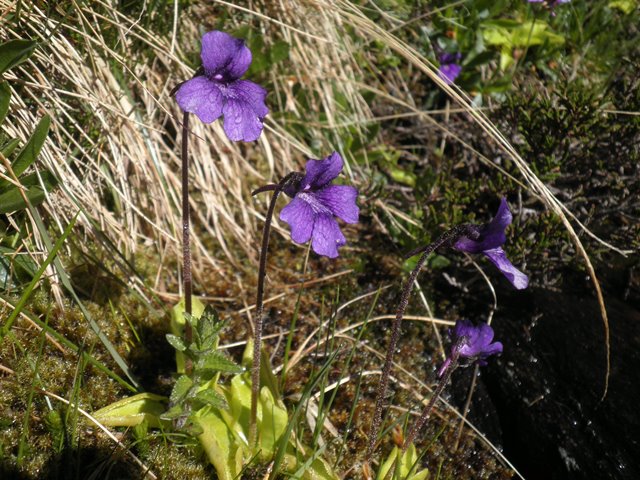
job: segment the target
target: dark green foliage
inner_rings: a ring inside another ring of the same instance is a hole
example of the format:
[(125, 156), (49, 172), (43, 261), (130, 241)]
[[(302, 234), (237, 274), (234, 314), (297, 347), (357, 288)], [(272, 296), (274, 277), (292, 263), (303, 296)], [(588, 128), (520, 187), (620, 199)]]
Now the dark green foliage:
[(187, 344), (184, 339), (172, 334), (167, 334), (167, 340), (177, 351), (182, 353), (191, 363), (192, 371), (178, 377), (171, 392), (169, 409), (162, 417), (174, 421), (174, 425), (185, 426), (191, 435), (195, 435), (201, 432), (194, 430), (198, 424), (189, 418), (193, 414), (208, 404), (217, 408), (227, 408), (227, 403), (223, 395), (211, 388), (217, 381), (221, 373), (230, 374), (237, 374), (243, 372), (243, 368), (226, 357), (222, 352), (218, 350), (219, 334), (224, 325), (213, 310), (207, 309), (199, 318), (185, 313), (185, 319), (191, 325), (193, 338), (191, 343)]
[[(505, 108), (504, 117), (522, 140), (519, 147), (522, 154), (531, 164), (539, 175), (561, 194), (566, 205), (595, 233), (624, 248), (637, 248), (640, 229), (637, 220), (640, 208), (635, 201), (640, 185), (637, 167), (640, 161), (640, 117), (617, 111), (618, 104), (628, 111), (638, 111), (640, 104), (638, 79), (628, 75), (622, 75), (601, 92), (585, 82), (563, 83), (543, 97), (530, 90), (512, 97)], [(606, 251), (600, 244), (592, 243), (593, 252), (597, 257)], [(541, 247), (534, 244), (530, 245), (535, 250)], [(556, 230), (563, 230), (558, 224)]]
[[(23, 234), (22, 230), (15, 231), (6, 219), (5, 214), (27, 209), (41, 204), (44, 200), (47, 192), (53, 191), (58, 182), (51, 172), (42, 169), (26, 175), (21, 175), (35, 163), (47, 137), (51, 121), (47, 114), (40, 121), (27, 142), (11, 161), (13, 154), (20, 144), (19, 139), (0, 138), (2, 161), (0, 166), (10, 178), (16, 177), (21, 187), (8, 180), (0, 179), (0, 224), (5, 232), (0, 231), (0, 289), (5, 291), (20, 284), (22, 279), (30, 279), (35, 272), (36, 268), (31, 259), (18, 252)], [(0, 74), (28, 59), (37, 45), (35, 42), (24, 40), (11, 40), (0, 45)], [(0, 123), (7, 121), (11, 94), (8, 82), (0, 82)], [(23, 225), (24, 219), (14, 214), (13, 221)], [(10, 173), (5, 162), (10, 162), (11, 169)]]
[[(11, 40), (0, 45), (0, 74), (1, 74), (27, 60), (31, 56), (37, 45), (37, 43), (30, 40), (17, 39)], [(1, 120), (2, 115), (0, 115)]]

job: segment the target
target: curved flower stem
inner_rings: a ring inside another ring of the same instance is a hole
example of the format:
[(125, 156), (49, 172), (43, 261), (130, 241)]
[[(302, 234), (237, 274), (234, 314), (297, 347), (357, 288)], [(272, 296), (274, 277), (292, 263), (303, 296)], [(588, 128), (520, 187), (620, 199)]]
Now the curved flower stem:
[(381, 426), (384, 401), (392, 366), (394, 354), (400, 334), (401, 322), (405, 312), (413, 286), (422, 267), (431, 253), (441, 246), (451, 245), (462, 236), (473, 234), (468, 224), (456, 226), (445, 232), (432, 243), (414, 250), (407, 255), (411, 256), (422, 253), (415, 267), (404, 285), (396, 313), (385, 361), (377, 388), (375, 409), (371, 424), (369, 435), (369, 442), (365, 462), (369, 462), (375, 450), (378, 434)]
[(444, 371), (436, 388), (433, 392), (431, 399), (425, 408), (424, 408), (420, 417), (408, 432), (405, 438), (402, 449), (402, 454), (403, 456), (409, 446), (413, 443), (423, 427), (430, 414), (432, 409), (440, 395), (441, 395), (453, 372), (457, 368), (459, 355), (458, 350), (454, 348), (454, 353)]
[[(188, 146), (189, 124), (189, 113), (185, 111), (183, 115), (182, 132), (182, 217), (183, 242), (182, 246), (183, 252), (183, 283), (185, 299), (185, 313), (192, 314), (192, 282), (191, 263), (190, 240), (190, 215), (189, 192), (189, 169)], [(192, 337), (192, 328), (190, 322), (186, 320), (185, 325), (185, 341), (187, 345), (191, 343)], [(185, 368), (188, 374), (191, 369), (191, 361), (187, 358)]]
[(249, 444), (252, 448), (257, 440), (257, 427), (256, 423), (257, 413), (257, 405), (260, 387), (260, 370), (263, 317), (264, 280), (266, 273), (266, 264), (269, 241), (269, 237), (271, 222), (277, 199), (282, 189), (279, 188), (274, 190), (270, 202), (264, 224), (260, 256), (258, 278), (256, 306), (256, 318), (254, 336), (253, 354), (252, 375), (252, 392), (251, 401), (250, 424)]
[(266, 273), (266, 266), (269, 243), (269, 235), (274, 209), (279, 195), (290, 181), (294, 180), (299, 177), (300, 173), (294, 172), (284, 177), (278, 184), (273, 184), (262, 187), (255, 190), (252, 195), (267, 191), (273, 191), (264, 224), (259, 264), (256, 306), (256, 320), (254, 333), (253, 360), (251, 376), (252, 382), (252, 389), (250, 419), (249, 434), (249, 444), (252, 448), (256, 443), (257, 439), (257, 406), (260, 389), (260, 372), (262, 341), (263, 317), (264, 306), (263, 302), (264, 296), (264, 281)]
[(405, 437), (401, 450), (398, 454), (392, 466), (387, 473), (383, 480), (391, 480), (400, 471), (402, 467), (401, 463), (410, 445), (414, 442), (427, 420), (437, 400), (442, 393), (453, 372), (458, 367), (459, 352), (455, 349), (452, 357), (448, 357), (440, 370), (440, 380), (429, 402), (422, 412), (420, 417), (414, 424)]

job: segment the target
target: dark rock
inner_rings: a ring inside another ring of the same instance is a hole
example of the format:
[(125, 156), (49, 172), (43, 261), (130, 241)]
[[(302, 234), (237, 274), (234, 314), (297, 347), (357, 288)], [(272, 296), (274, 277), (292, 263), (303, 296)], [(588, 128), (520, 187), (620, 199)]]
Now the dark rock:
[(503, 433), (498, 441), (504, 448), (504, 453), (527, 479), (640, 479), (640, 417), (636, 409), (640, 394), (640, 311), (611, 296), (607, 300), (611, 338), (611, 370), (608, 395), (601, 401), (604, 387), (606, 356), (603, 325), (596, 300), (589, 296), (531, 289), (524, 292), (516, 292), (508, 298), (501, 295), (501, 307), (493, 323), (497, 338), (505, 344), (504, 353), (483, 370), (482, 378), (497, 409)]

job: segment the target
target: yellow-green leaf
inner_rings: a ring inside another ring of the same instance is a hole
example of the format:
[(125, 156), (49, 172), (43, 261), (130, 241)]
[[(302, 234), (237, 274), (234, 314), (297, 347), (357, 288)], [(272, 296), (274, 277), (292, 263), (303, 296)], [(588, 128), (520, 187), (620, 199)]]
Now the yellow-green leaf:
[[(183, 297), (171, 310), (170, 329), (172, 334), (183, 339), (186, 320), (184, 316), (185, 312), (185, 302)], [(199, 318), (203, 313), (205, 308), (203, 303), (196, 297), (192, 296), (192, 316)], [(185, 373), (185, 357), (183, 353), (176, 351), (176, 371), (180, 374)]]
[(145, 419), (149, 426), (157, 428), (162, 425), (168, 427), (166, 423), (161, 422), (160, 417), (167, 407), (167, 398), (156, 394), (145, 392), (121, 400), (111, 404), (93, 413), (93, 416), (104, 425), (113, 427), (120, 426), (129, 427), (141, 424)]
[(260, 402), (262, 409), (262, 418), (258, 429), (260, 437), (261, 456), (265, 461), (271, 459), (275, 452), (276, 444), (285, 431), (288, 421), (288, 415), (286, 409), (280, 402), (276, 402), (271, 392), (267, 387), (262, 387), (260, 394)]
[(609, 2), (609, 8), (615, 8), (621, 11), (625, 14), (629, 14), (633, 12), (638, 6), (637, 0), (616, 0)]
[(198, 438), (211, 464), (214, 466), (219, 480), (232, 480), (237, 477), (242, 469), (243, 459), (244, 447), (238, 443), (222, 418), (212, 409), (207, 407), (200, 410), (193, 415), (194, 422), (198, 424), (202, 431)]

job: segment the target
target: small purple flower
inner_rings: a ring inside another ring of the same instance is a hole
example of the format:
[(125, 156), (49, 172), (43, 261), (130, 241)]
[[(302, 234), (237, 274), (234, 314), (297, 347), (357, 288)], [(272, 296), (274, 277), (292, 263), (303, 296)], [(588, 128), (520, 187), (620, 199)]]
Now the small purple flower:
[(478, 326), (474, 326), (472, 322), (468, 320), (458, 320), (454, 328), (453, 335), (453, 345), (450, 354), (438, 371), (438, 377), (441, 377), (445, 370), (459, 357), (467, 359), (472, 363), (477, 361), (479, 365), (487, 365), (486, 360), (489, 356), (502, 353), (503, 347), (501, 342), (492, 342), (494, 336), (494, 332), (491, 326), (484, 323)]
[(502, 198), (497, 214), (489, 223), (482, 225), (470, 225), (472, 231), (476, 234), (474, 239), (464, 236), (455, 242), (454, 247), (461, 251), (474, 254), (479, 253), (483, 253), (505, 276), (513, 285), (516, 289), (525, 289), (528, 285), (528, 277), (512, 265), (501, 246), (506, 242), (505, 228), (512, 222), (512, 216), (505, 198)]
[(449, 85), (453, 84), (455, 80), (461, 72), (462, 68), (458, 63), (463, 56), (459, 53), (443, 53), (439, 58), (440, 66), (438, 72), (439, 77)]
[(528, 0), (528, 3), (545, 3), (553, 7), (558, 6), (556, 5), (568, 3), (571, 1), (569, 0)]
[(347, 242), (334, 217), (338, 217), (348, 223), (358, 223), (359, 209), (356, 204), (356, 200), (358, 193), (355, 187), (342, 185), (331, 185), (332, 180), (338, 176), (343, 166), (343, 160), (337, 152), (333, 152), (330, 156), (322, 160), (310, 159), (306, 164), (306, 174), (296, 185), (285, 188), (285, 193), (294, 199), (280, 212), (280, 218), (291, 226), (291, 237), (294, 242), (302, 244), (311, 239), (313, 252), (332, 258), (338, 257), (338, 248)]
[(252, 60), (252, 53), (243, 41), (221, 31), (211, 31), (203, 35), (201, 55), (204, 74), (187, 81), (180, 86), (176, 94), (176, 99), (181, 109), (187, 112), (196, 114), (203, 123), (210, 123), (224, 115), (223, 128), (231, 141), (254, 141), (259, 137), (263, 128), (263, 119), (269, 112), (265, 104), (266, 90), (253, 82), (239, 79), (247, 72)]
[(547, 7), (550, 9), (552, 17), (556, 15), (554, 9), (557, 6), (561, 4), (569, 3), (571, 1), (569, 0), (527, 0), (529, 4), (530, 3), (542, 3)]

